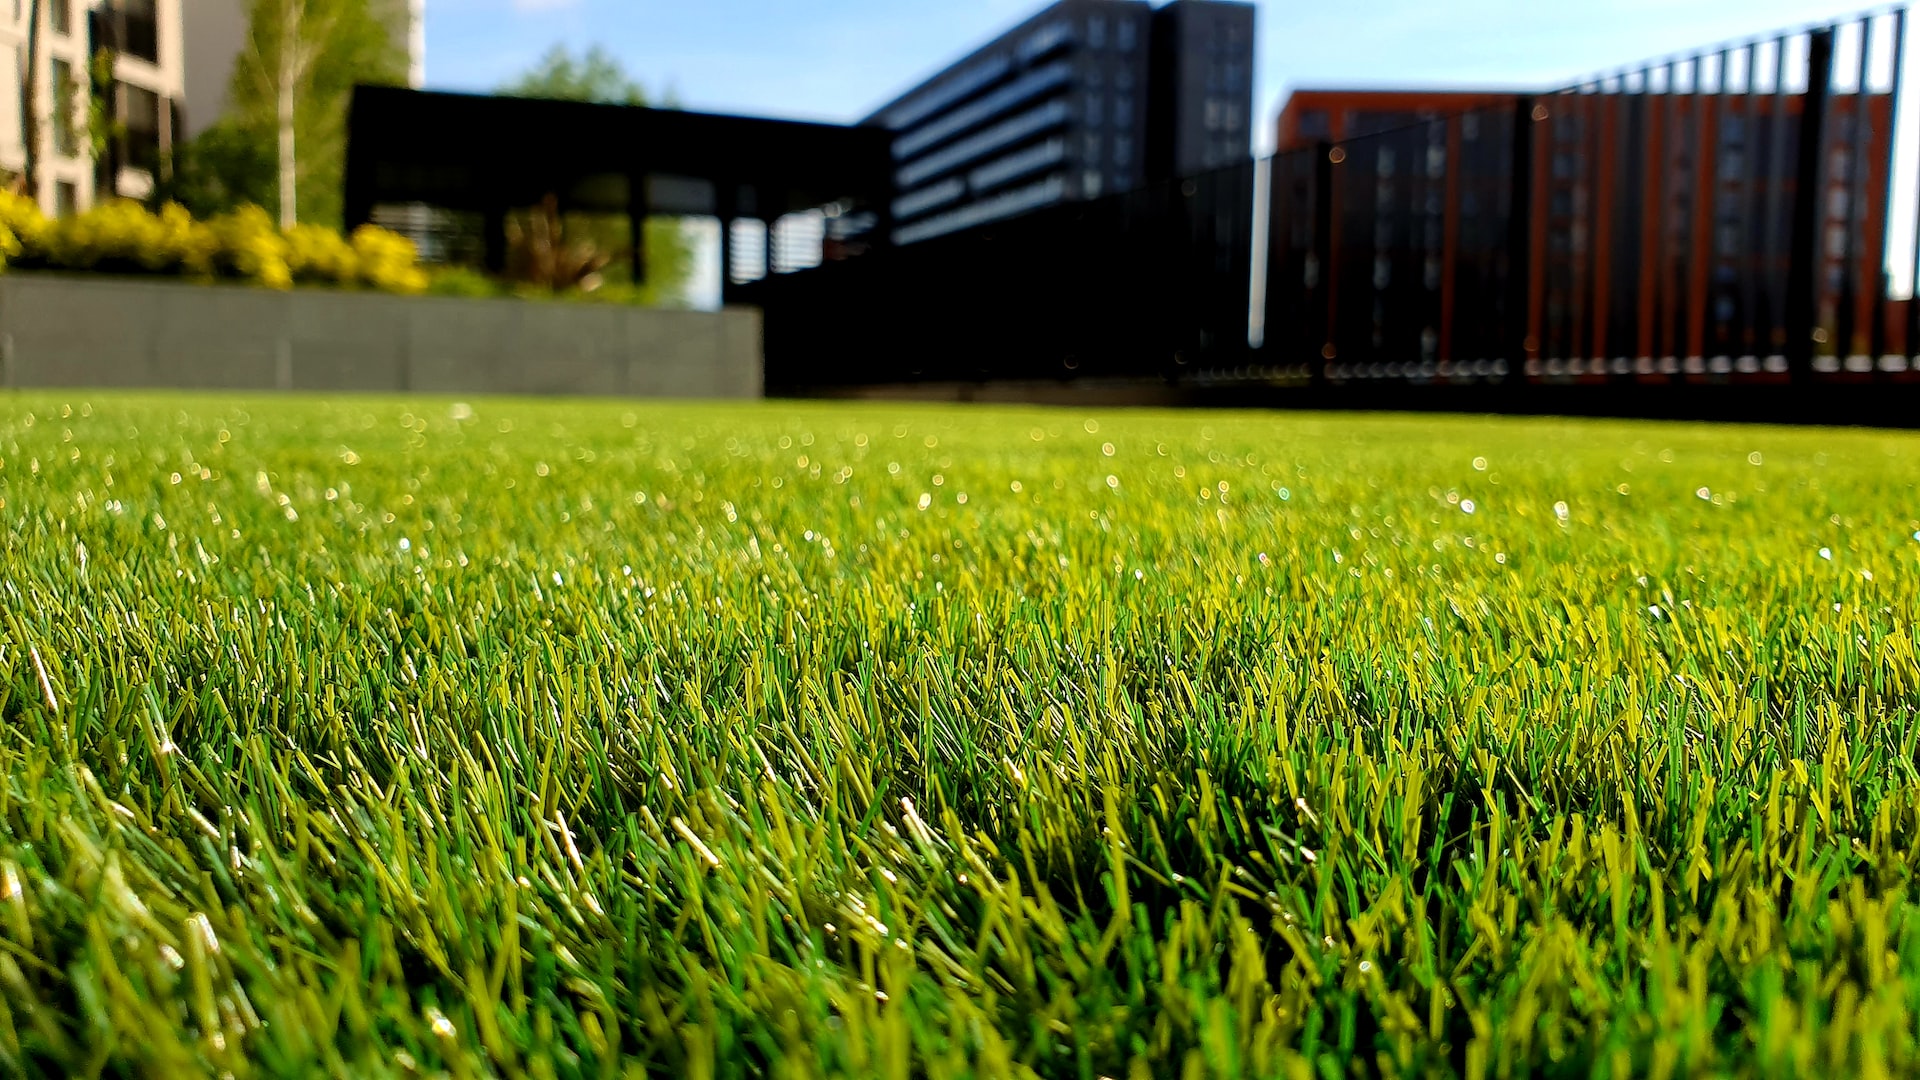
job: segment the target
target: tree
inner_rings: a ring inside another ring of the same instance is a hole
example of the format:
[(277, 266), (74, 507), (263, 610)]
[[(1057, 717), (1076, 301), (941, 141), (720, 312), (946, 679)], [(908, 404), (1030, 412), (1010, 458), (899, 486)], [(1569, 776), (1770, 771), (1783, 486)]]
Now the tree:
[[(284, 228), (302, 220), (336, 224), (339, 219), (347, 105), (355, 83), (398, 84), (405, 80), (405, 53), (396, 33), (404, 0), (249, 0), (249, 35), (237, 61), (230, 91), (230, 129), (219, 132), (214, 152), (200, 155), (209, 164), (251, 165), (259, 160), (258, 152), (239, 152), (246, 141), (272, 147), (275, 180), (271, 202)], [(252, 176), (222, 177), (207, 190), (252, 191)], [(192, 159), (198, 147), (182, 156)]]
[(501, 88), (501, 93), (509, 96), (641, 106), (648, 104), (648, 96), (643, 86), (629, 76), (618, 60), (600, 46), (591, 46), (577, 61), (565, 45), (555, 44), (532, 68)]
[[(523, 212), (510, 225), (510, 236), (526, 250), (514, 253), (515, 266), (546, 265), (550, 260), (540, 251), (543, 246), (570, 252), (570, 258), (604, 267), (604, 272), (587, 274), (581, 279), (621, 282), (627, 260), (614, 254), (630, 247), (630, 229), (625, 215), (561, 215), (552, 204)], [(634, 106), (647, 106), (650, 96), (642, 84), (628, 73), (618, 59), (596, 44), (577, 57), (563, 44), (555, 44), (524, 74), (500, 87), (500, 93), (511, 96)], [(680, 298), (693, 266), (691, 245), (679, 220), (655, 219), (645, 222), (643, 234), (647, 257), (647, 278), (641, 293), (652, 302)]]
[[(217, 121), (193, 139), (176, 145), (152, 199), (155, 203), (178, 202), (199, 218), (213, 217), (245, 205), (274, 206), (278, 198), (277, 151), (272, 135), (232, 118)], [(318, 202), (309, 191), (308, 205)], [(308, 220), (315, 220), (319, 215), (307, 214)]]

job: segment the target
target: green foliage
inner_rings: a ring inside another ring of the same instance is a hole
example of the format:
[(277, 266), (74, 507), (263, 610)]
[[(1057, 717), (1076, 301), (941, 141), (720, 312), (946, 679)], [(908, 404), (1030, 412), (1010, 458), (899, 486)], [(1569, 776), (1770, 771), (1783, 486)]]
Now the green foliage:
[(88, 67), (87, 129), (90, 154), (96, 161), (103, 158), (114, 141), (125, 136), (126, 126), (114, 118), (111, 105), (115, 91), (115, 53), (106, 47), (93, 51)]
[(135, 203), (117, 200), (100, 203), (83, 213), (60, 220), (47, 230), (37, 251), (30, 253), (50, 268), (130, 273), (155, 273), (200, 276), (210, 274), (221, 247), (215, 231), (192, 220), (181, 207), (172, 206), (152, 215)]
[(195, 216), (203, 218), (228, 213), (248, 205), (270, 206), (277, 199), (275, 150), (272, 133), (230, 118), (216, 122), (194, 138), (175, 146), (169, 166), (157, 185), (153, 200), (160, 205), (173, 201), (187, 207)]
[(201, 222), (178, 204), (168, 204), (155, 214), (128, 200), (108, 201), (64, 220), (48, 221), (31, 199), (0, 191), (0, 266), (10, 262), (25, 268), (134, 274), (157, 274), (195, 278), (228, 277), (282, 290), (297, 282), (405, 293), (423, 292), (427, 283), (411, 240), (367, 225), (348, 238), (317, 226), (299, 226), (284, 234), (260, 206), (246, 206)]
[[(292, 48), (303, 63), (296, 96), (297, 217), (302, 222), (340, 227), (347, 110), (354, 84), (402, 84), (405, 76), (405, 54), (392, 29), (402, 0), (247, 0), (249, 23), (247, 44), (237, 60), (229, 93), (228, 131), (206, 160), (208, 167), (243, 167), (214, 188), (254, 193), (259, 178), (247, 167), (264, 158), (269, 163), (277, 161), (277, 84), (283, 49)], [(292, 42), (282, 42), (285, 8), (291, 3), (301, 7), (302, 36)], [(265, 199), (248, 198), (278, 215), (278, 191), (270, 171)], [(251, 145), (244, 153), (231, 144), (243, 140)]]
[(1918, 442), (1912, 434), (1543, 421), (801, 405), (716, 406), (33, 395), (0, 411), (0, 1071), (54, 1074), (1108, 1077), (1911, 1075), (1920, 1067), (1920, 773)]
[(426, 290), (427, 295), (467, 298), (494, 298), (509, 295), (511, 290), (503, 283), (471, 267), (454, 266), (435, 268), (430, 273)]
[(565, 44), (555, 44), (532, 68), (500, 88), (500, 92), (509, 96), (641, 106), (648, 105), (648, 95), (644, 87), (626, 71), (618, 59), (599, 45), (590, 46), (577, 60)]
[(0, 189), (0, 270), (30, 250), (38, 250), (44, 243), (44, 235), (50, 226), (36, 202), (18, 189)]
[(352, 280), (342, 276), (341, 281), (355, 280), (369, 287), (388, 292), (417, 293), (426, 288), (426, 274), (418, 265), (418, 254), (415, 244), (406, 237), (375, 226), (362, 225), (350, 236), (351, 257), (342, 264), (351, 267), (354, 274)]

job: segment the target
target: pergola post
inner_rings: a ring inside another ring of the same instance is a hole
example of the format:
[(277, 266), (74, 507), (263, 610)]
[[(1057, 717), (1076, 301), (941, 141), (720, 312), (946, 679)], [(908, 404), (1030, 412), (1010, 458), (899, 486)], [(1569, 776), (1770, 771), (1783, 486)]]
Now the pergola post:
[(636, 171), (628, 175), (628, 208), (630, 251), (630, 270), (632, 284), (637, 287), (645, 283), (647, 275), (647, 263), (645, 234), (648, 206), (645, 175)]
[(485, 268), (490, 274), (501, 274), (507, 269), (506, 211), (504, 207), (496, 205), (483, 210), (483, 235), (484, 249), (483, 256)]
[(729, 301), (729, 294), (733, 285), (731, 264), (733, 255), (733, 244), (732, 231), (736, 213), (737, 188), (730, 182), (716, 184), (716, 212), (719, 223), (720, 298), (723, 306)]

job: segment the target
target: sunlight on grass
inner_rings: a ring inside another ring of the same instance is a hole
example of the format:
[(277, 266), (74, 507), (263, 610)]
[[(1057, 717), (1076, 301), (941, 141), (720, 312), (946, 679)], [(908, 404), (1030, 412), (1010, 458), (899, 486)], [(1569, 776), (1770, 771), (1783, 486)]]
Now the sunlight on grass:
[(1918, 852), (1920, 440), (1902, 433), (1550, 421), (778, 404), (742, 406), (40, 395), (0, 402), (0, 1073), (927, 1076), (1681, 1075), (1705, 1071), (1886, 1076), (1920, 1069), (1920, 922), (1908, 891)]

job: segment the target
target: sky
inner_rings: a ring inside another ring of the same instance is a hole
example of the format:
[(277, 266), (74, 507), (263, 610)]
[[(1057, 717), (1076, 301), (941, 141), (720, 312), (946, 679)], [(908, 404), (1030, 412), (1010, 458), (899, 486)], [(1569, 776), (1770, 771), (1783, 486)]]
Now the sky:
[[(686, 109), (841, 122), (855, 121), (1046, 4), (1047, 0), (427, 0), (427, 85), (436, 89), (489, 92), (530, 67), (557, 42), (578, 50), (599, 43), (652, 91), (668, 91)], [(1862, 10), (1863, 0), (1258, 0), (1256, 151), (1271, 150), (1274, 118), (1289, 91), (1300, 87), (1390, 86), (1557, 87), (1599, 73), (1723, 42), (1819, 23)], [(1920, 191), (1920, 108), (1905, 108), (1898, 156), (1891, 264), (1896, 293), (1908, 288), (1916, 191)], [(1907, 51), (1909, 86), (1920, 86), (1920, 18), (1915, 18)]]
[[(489, 91), (530, 66), (554, 43), (605, 46), (651, 89), (671, 88), (686, 108), (835, 121), (855, 120), (1043, 5), (1044, 0), (428, 0), (428, 85), (442, 89)], [(1352, 85), (1556, 85), (1592, 72), (1720, 41), (1791, 27), (1857, 10), (1861, 0), (1599, 0), (1260, 0), (1257, 111), (1270, 122), (1290, 87)]]

